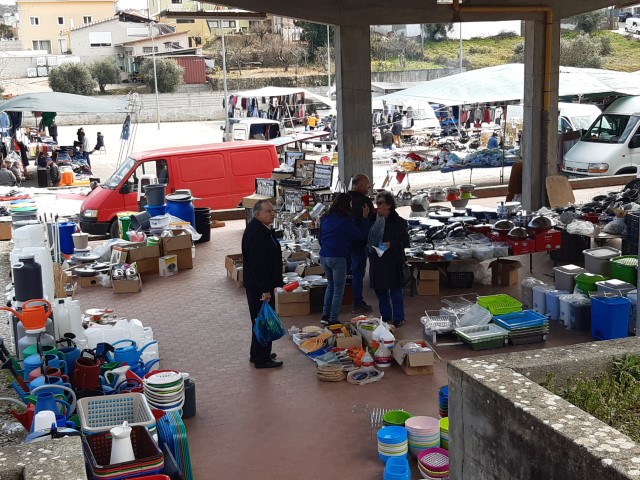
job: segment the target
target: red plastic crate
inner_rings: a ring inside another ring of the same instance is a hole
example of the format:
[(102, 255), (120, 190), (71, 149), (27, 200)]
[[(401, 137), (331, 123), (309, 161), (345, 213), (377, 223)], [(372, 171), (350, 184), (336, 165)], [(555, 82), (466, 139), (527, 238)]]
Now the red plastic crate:
[(546, 232), (540, 233), (535, 235), (536, 251), (540, 252), (544, 251), (557, 250), (561, 248), (562, 240), (562, 236), (560, 231), (554, 230), (550, 230)]
[(507, 240), (508, 245), (509, 244), (511, 252), (511, 255), (518, 255), (534, 253), (536, 252), (536, 244), (535, 240), (521, 240), (517, 241), (513, 240)]

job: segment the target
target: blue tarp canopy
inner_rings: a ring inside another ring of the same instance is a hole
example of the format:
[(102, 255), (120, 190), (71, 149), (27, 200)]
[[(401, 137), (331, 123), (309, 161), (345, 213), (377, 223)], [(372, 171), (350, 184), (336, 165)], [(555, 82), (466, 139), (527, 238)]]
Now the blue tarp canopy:
[(40, 111), (62, 113), (127, 113), (129, 101), (120, 99), (105, 99), (87, 96), (56, 92), (38, 92), (20, 95), (0, 103), (0, 111), (12, 111), (31, 112)]

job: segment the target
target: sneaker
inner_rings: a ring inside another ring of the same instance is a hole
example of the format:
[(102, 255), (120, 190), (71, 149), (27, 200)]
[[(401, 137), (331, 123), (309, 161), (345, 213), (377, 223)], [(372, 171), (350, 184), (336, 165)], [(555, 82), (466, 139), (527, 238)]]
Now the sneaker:
[(324, 325), (328, 325), (329, 323), (329, 317), (327, 316), (323, 316), (320, 321), (321, 324)]
[(372, 306), (365, 303), (364, 303), (360, 305), (354, 305), (351, 311), (353, 315), (354, 314), (360, 314), (372, 312), (373, 310)]

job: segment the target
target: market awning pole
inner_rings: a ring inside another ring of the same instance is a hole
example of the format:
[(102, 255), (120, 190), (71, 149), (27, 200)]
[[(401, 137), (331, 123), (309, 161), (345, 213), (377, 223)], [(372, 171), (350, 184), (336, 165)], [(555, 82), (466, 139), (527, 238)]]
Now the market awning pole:
[(226, 60), (225, 35), (224, 30), (224, 21), (220, 19), (221, 31), (221, 41), (222, 59), (223, 79), (224, 103), (226, 107), (225, 112), (225, 129), (224, 127), (225, 136), (230, 134), (228, 127), (229, 127), (229, 111), (228, 98), (227, 83)]

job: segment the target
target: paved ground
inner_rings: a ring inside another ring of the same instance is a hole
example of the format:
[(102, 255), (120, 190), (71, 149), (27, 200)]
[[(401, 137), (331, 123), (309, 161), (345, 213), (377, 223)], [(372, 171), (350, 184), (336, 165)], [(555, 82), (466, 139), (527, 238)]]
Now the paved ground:
[[(125, 317), (138, 318), (152, 327), (159, 342), (163, 367), (191, 372), (197, 383), (197, 417), (186, 421), (197, 479), (258, 478), (262, 480), (313, 478), (334, 478), (381, 478), (382, 466), (376, 454), (375, 436), (370, 427), (369, 414), (373, 408), (403, 408), (414, 414), (438, 416), (437, 389), (447, 383), (446, 364), (448, 360), (495, 352), (474, 352), (463, 346), (437, 347), (441, 360), (436, 360), (434, 376), (406, 376), (398, 366), (388, 369), (380, 383), (359, 387), (343, 383), (331, 384), (317, 382), (313, 363), (300, 353), (288, 337), (278, 341), (274, 349), (286, 365), (280, 370), (255, 370), (248, 361), (249, 318), (244, 291), (225, 277), (224, 255), (239, 252), (244, 221), (231, 221), (226, 227), (212, 230), (212, 242), (197, 246), (194, 269), (169, 278), (145, 278), (142, 293), (115, 295), (110, 290), (99, 287), (78, 290), (77, 297), (85, 310), (94, 307), (109, 307)], [(422, 334), (419, 319), (425, 309), (440, 308), (440, 297), (406, 296), (407, 322), (397, 335), (402, 339), (419, 339)], [(589, 336), (554, 326), (545, 345), (524, 346), (517, 349), (532, 349), (587, 341)], [(552, 263), (545, 254), (535, 254), (533, 275), (547, 282)], [(318, 314), (284, 319), (285, 326), (318, 325)], [(494, 289), (474, 284), (472, 292), (480, 294), (504, 292), (520, 297), (519, 287)], [(441, 296), (470, 292), (443, 288)], [(527, 268), (520, 269), (521, 276), (528, 276), (529, 258), (521, 258)], [(367, 289), (365, 295), (369, 303), (376, 305), (374, 293)], [(343, 308), (342, 321), (349, 320), (348, 310)], [(486, 205), (496, 204), (497, 199), (484, 199)], [(500, 351), (515, 350), (510, 346)]]

